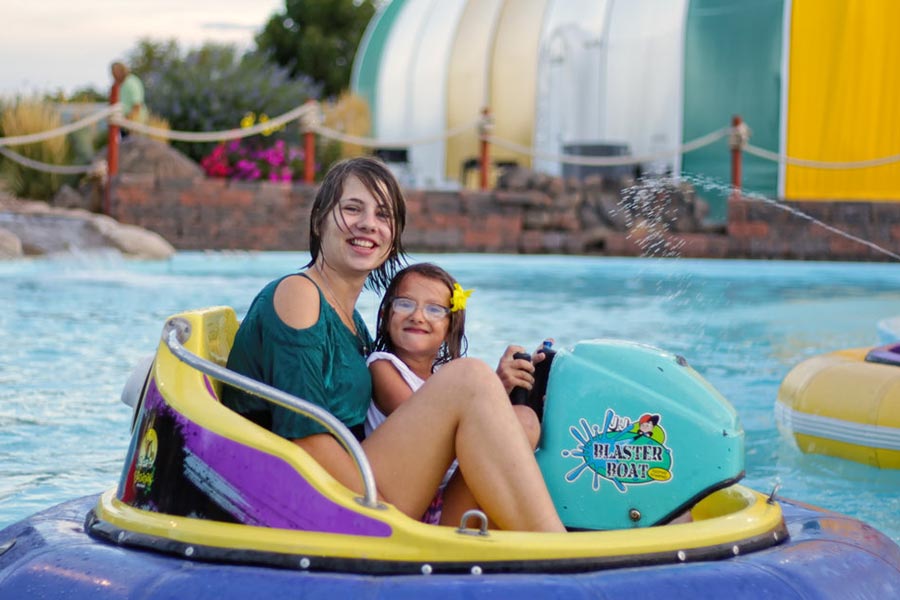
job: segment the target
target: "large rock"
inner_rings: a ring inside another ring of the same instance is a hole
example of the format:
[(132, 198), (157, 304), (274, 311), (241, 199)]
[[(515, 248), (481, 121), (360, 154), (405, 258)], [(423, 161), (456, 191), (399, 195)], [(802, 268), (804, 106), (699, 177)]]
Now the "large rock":
[(105, 215), (96, 215), (92, 220), (92, 225), (109, 243), (124, 254), (149, 259), (164, 259), (172, 255), (175, 251), (172, 245), (159, 235), (143, 228), (132, 225), (123, 224)]
[(50, 202), (51, 206), (70, 209), (83, 209), (92, 212), (100, 212), (102, 208), (102, 197), (103, 193), (102, 184), (98, 178), (90, 178), (86, 177), (78, 186), (77, 190), (66, 184), (62, 185)]
[(121, 141), (119, 156), (119, 172), (125, 174), (152, 174), (158, 179), (188, 179), (205, 176), (202, 168), (192, 160), (180, 152), (165, 143), (145, 137), (136, 135), (131, 135)]
[[(58, 253), (80, 250), (116, 249), (126, 255), (139, 258), (159, 259), (171, 256), (176, 251), (167, 241), (157, 234), (134, 226), (121, 224), (107, 216), (99, 215), (80, 209), (66, 209), (51, 207), (44, 202), (21, 200), (6, 196), (0, 196), (0, 227), (6, 233), (1, 237), (7, 241), (0, 243), (10, 253), (9, 257)], [(19, 241), (19, 252), (15, 253), (16, 244), (12, 237)], [(4, 256), (4, 251), (0, 249), (0, 256)]]
[(0, 228), (0, 259), (16, 258), (20, 257), (24, 254), (21, 240), (14, 234), (6, 229)]
[[(202, 168), (190, 158), (163, 142), (138, 135), (132, 135), (120, 141), (118, 172), (124, 174), (152, 175), (156, 180), (188, 179), (201, 178), (205, 176)], [(102, 177), (95, 175), (89, 175), (82, 178), (76, 189), (64, 184), (51, 201), (52, 206), (63, 208), (81, 208), (97, 213), (102, 212), (102, 205), (104, 194), (104, 182)], [(94, 157), (95, 163), (106, 163), (107, 155), (105, 150)]]

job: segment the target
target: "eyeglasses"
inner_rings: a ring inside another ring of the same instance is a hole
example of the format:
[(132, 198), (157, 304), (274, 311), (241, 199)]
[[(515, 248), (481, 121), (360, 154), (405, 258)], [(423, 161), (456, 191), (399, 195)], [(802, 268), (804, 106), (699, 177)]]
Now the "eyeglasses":
[[(403, 297), (396, 297), (391, 302), (392, 311), (402, 316), (406, 316), (412, 314), (419, 308), (419, 304), (415, 301), (411, 299)], [(427, 303), (422, 306), (422, 312), (425, 318), (429, 321), (438, 321), (448, 316), (450, 312), (450, 308), (437, 304)]]

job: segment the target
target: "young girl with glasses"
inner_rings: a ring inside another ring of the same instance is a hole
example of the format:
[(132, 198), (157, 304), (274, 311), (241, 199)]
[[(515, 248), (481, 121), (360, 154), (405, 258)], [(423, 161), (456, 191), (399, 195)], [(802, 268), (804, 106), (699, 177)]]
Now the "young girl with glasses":
[[(373, 399), (367, 414), (365, 430), (368, 436), (430, 378), (439, 367), (464, 355), (467, 349), (465, 333), (465, 305), (470, 291), (465, 291), (455, 279), (443, 269), (431, 263), (418, 263), (401, 270), (389, 284), (379, 309), (375, 350), (366, 360), (372, 375)], [(448, 470), (435, 497), (422, 519), (425, 523), (458, 525), (462, 513), (478, 506), (454, 462)], [(505, 353), (497, 371), (503, 381), (515, 382), (525, 380), (523, 384), (528, 387), (533, 367), (529, 361), (511, 359), (512, 354), (523, 349), (512, 345)], [(513, 410), (522, 425), (532, 449), (536, 447), (540, 434), (540, 424), (533, 410), (525, 406), (514, 406)]]

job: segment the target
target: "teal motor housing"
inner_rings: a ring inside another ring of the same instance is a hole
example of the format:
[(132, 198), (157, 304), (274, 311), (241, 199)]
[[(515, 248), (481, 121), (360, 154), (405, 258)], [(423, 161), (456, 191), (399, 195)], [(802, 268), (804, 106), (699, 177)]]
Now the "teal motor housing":
[(571, 351), (557, 350), (550, 368), (545, 398), (541, 440), (535, 455), (561, 520), (569, 529), (601, 530), (660, 525), (672, 520), (709, 493), (738, 481), (744, 474), (744, 432), (733, 406), (681, 357), (648, 345), (618, 340), (594, 340), (578, 343)]

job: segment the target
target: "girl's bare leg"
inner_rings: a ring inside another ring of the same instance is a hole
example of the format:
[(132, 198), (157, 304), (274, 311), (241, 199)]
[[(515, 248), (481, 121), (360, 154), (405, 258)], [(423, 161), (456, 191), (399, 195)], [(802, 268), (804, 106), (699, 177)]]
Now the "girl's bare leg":
[(540, 439), (541, 431), (541, 425), (534, 410), (527, 406), (521, 405), (515, 405), (513, 408), (515, 414), (525, 433), (530, 446), (534, 450), (536, 449)]
[[(458, 469), (444, 489), (443, 498), (443, 509), (441, 514), (440, 525), (459, 527), (462, 516), (468, 510), (480, 508), (460, 471)], [(528, 440), (530, 446), (533, 450), (537, 448), (541, 432), (540, 423), (535, 412), (531, 408), (521, 405), (516, 405), (512, 407)], [(489, 523), (490, 528), (495, 527), (494, 523)]]
[[(445, 488), (443, 495), (443, 506), (440, 519), (440, 525), (459, 527), (462, 516), (468, 510), (480, 508), (460, 471), (457, 469)], [(489, 528), (495, 528), (495, 523), (489, 519)]]
[(430, 503), (443, 475), (455, 456), (459, 462), (461, 472), (476, 502), (500, 528), (527, 531), (566, 531), (557, 515), (535, 460), (531, 446), (498, 378), (486, 363), (465, 357), (447, 364), (428, 380), (424, 386), (394, 412), (363, 444), (374, 471), (379, 490), (383, 497), (411, 517), (418, 518)]

